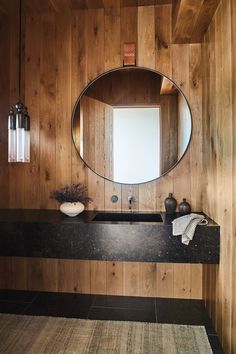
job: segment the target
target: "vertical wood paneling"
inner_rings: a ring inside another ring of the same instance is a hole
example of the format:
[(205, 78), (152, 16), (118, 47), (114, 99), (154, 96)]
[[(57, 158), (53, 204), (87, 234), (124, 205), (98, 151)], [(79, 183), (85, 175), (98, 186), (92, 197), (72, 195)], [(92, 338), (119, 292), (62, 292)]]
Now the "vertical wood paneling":
[(58, 286), (57, 267), (57, 259), (46, 259), (30, 258), (26, 258), (27, 276), (27, 289), (30, 289), (34, 291), (58, 291)]
[(106, 277), (106, 262), (92, 261), (90, 262), (91, 266), (91, 292), (95, 294), (106, 294), (107, 290)]
[(172, 54), (171, 56), (172, 49), (171, 45), (172, 23), (172, 5), (166, 5), (164, 6), (155, 6), (155, 28), (156, 60), (156, 70), (157, 70), (164, 74), (168, 77), (172, 78)]
[[(90, 81), (104, 71), (104, 10), (88, 10), (86, 16), (86, 40), (86, 51), (87, 69), (88, 81)], [(104, 179), (100, 177), (90, 170), (88, 170), (88, 191), (89, 195), (93, 200), (88, 207), (91, 209), (104, 209), (104, 196), (105, 184)]]
[(25, 67), (28, 67), (25, 71), (25, 100), (26, 104), (29, 108), (29, 112), (31, 119), (31, 126), (30, 137), (31, 141), (30, 158), (30, 164), (25, 165), (24, 180), (25, 178), (24, 189), (24, 208), (33, 208), (38, 209), (40, 206), (40, 160), (39, 162), (40, 146), (39, 142), (40, 136), (39, 108), (40, 106), (40, 42), (38, 39), (41, 25), (40, 16), (33, 14), (26, 17), (25, 32)]
[[(105, 57), (104, 64), (104, 70), (107, 71), (116, 67), (122, 66), (121, 49), (121, 20), (120, 11), (121, 11), (119, 7), (109, 7), (105, 9), (105, 35), (104, 52)], [(105, 187), (104, 194), (105, 192), (104, 203), (104, 210), (121, 210), (121, 184), (110, 182), (112, 181), (105, 180)], [(118, 201), (115, 203), (111, 202), (111, 195), (115, 195), (118, 197)]]
[[(236, 2), (233, 0), (231, 0), (231, 11), (232, 17), (231, 21), (232, 45), (231, 49), (232, 51), (232, 106), (233, 128), (233, 172), (233, 176), (236, 176), (236, 144), (235, 140), (236, 134), (236, 119), (235, 121), (236, 113), (236, 67), (235, 63), (236, 59), (236, 38), (234, 34), (236, 33)], [(236, 353), (236, 309), (236, 271), (234, 261), (232, 267), (232, 299), (231, 308), (232, 318), (231, 339), (232, 337), (231, 349), (232, 353)], [(236, 223), (233, 217), (232, 224), (232, 255), (234, 255), (236, 251)], [(236, 186), (233, 182), (232, 191), (233, 200), (232, 207), (232, 216), (236, 215)]]
[(203, 266), (200, 264), (194, 267), (190, 267), (190, 273), (191, 282), (190, 286), (191, 292), (190, 290), (191, 296), (191, 298), (196, 299), (194, 298), (202, 299), (203, 297), (203, 290), (202, 285), (200, 288), (199, 285), (199, 281), (203, 279)]
[[(73, 109), (75, 103), (80, 93), (87, 84), (87, 60), (86, 62), (87, 52), (85, 42), (85, 35), (86, 33), (84, 29), (85, 27), (85, 13), (82, 9), (82, 11), (75, 11), (70, 14), (72, 18), (70, 22), (71, 28), (71, 109)], [(82, 183), (87, 183), (87, 169), (82, 161), (79, 156), (75, 148), (73, 143), (71, 141), (72, 149), (72, 162), (71, 179), (73, 184), (79, 181)]]
[(57, 259), (27, 258), (19, 257), (0, 257), (0, 288), (28, 290), (47, 291), (95, 294), (120, 295), (152, 297), (183, 298), (202, 299), (202, 269), (201, 265), (157, 263), (141, 262), (100, 261)]
[(144, 263), (146, 264), (140, 266), (140, 296), (143, 296), (154, 297), (156, 293), (156, 264), (154, 263)]
[(76, 286), (74, 283), (74, 273), (73, 275), (74, 269), (74, 264), (73, 260), (63, 260), (59, 259), (58, 262), (58, 270), (57, 268), (58, 276), (58, 291), (61, 292), (65, 292), (69, 290), (71, 292), (73, 292), (76, 287)]
[(105, 22), (104, 27), (105, 25), (104, 34), (104, 67), (105, 71), (118, 67), (122, 66), (121, 56), (120, 37), (121, 33), (120, 18), (120, 7), (109, 7), (105, 9)]
[(71, 14), (66, 12), (63, 16), (59, 15), (56, 16), (56, 56), (57, 60), (56, 71), (56, 145), (56, 187), (62, 187), (66, 184), (71, 184), (71, 129), (70, 125), (71, 121), (71, 51), (71, 25), (67, 26), (70, 22)]
[[(190, 50), (189, 45), (173, 45), (172, 51), (173, 61), (174, 64), (172, 69), (173, 73), (173, 78), (174, 82), (178, 85), (183, 92), (187, 99), (189, 99), (189, 70), (186, 70), (186, 67), (189, 68), (189, 64)], [(184, 157), (176, 167), (173, 171), (170, 172), (173, 179), (173, 189), (174, 195), (177, 200), (181, 201), (182, 198), (185, 198), (190, 201), (191, 197), (191, 188), (190, 157), (190, 150), (188, 149)], [(199, 176), (195, 176), (196, 179)], [(195, 131), (192, 132), (195, 133)]]
[[(32, 162), (29, 166), (10, 165), (10, 207), (49, 208), (58, 208), (57, 204), (48, 198), (50, 191), (63, 184), (79, 181), (88, 185), (89, 194), (94, 200), (89, 209), (127, 209), (128, 194), (134, 195), (136, 202), (133, 208), (143, 210), (155, 210), (164, 208), (164, 200), (167, 194), (174, 191), (179, 202), (183, 196), (191, 201), (194, 209), (200, 208), (201, 202), (200, 183), (198, 177), (201, 162), (196, 163), (196, 151), (195, 146), (199, 144), (201, 125), (201, 70), (200, 51), (198, 45), (171, 45), (171, 4), (145, 7), (111, 8), (67, 12), (62, 18), (59, 14), (51, 13), (26, 16), (26, 53), (25, 64), (26, 100), (32, 110)], [(70, 134), (70, 120), (71, 110), (80, 92), (88, 82), (101, 72), (121, 65), (123, 58), (123, 43), (131, 41), (137, 43), (137, 64), (163, 71), (176, 81), (190, 100), (194, 116), (193, 141), (191, 148), (175, 170), (158, 180), (138, 186), (123, 186), (103, 180), (84, 166), (73, 145)], [(118, 195), (120, 203), (115, 205), (110, 202), (112, 194)], [(11, 98), (17, 90), (12, 79)], [(12, 35), (11, 45), (13, 48), (14, 38)], [(190, 174), (190, 167), (194, 172)]]
[(138, 37), (138, 46), (137, 65), (151, 68), (155, 70), (155, 13), (154, 6), (150, 6), (146, 7), (138, 7), (138, 31), (137, 33)]
[(137, 296), (137, 295), (140, 296), (140, 268), (138, 263), (136, 262), (126, 262), (124, 265), (124, 295)]
[[(202, 180), (202, 174), (199, 174), (199, 171), (202, 171), (203, 166), (202, 161), (202, 148), (203, 144), (202, 139), (202, 119), (198, 119), (198, 117), (202, 117), (202, 73), (201, 50), (201, 44), (194, 44), (190, 46), (190, 73), (189, 102), (191, 108), (193, 129), (192, 141), (190, 147), (190, 159), (191, 181), (191, 202), (193, 210), (202, 210), (202, 184), (204, 183)], [(196, 150), (196, 145), (198, 147)]]
[[(12, 16), (14, 17), (10, 17), (10, 43), (9, 80), (10, 87), (9, 102), (10, 105), (14, 105), (18, 101), (19, 97), (19, 59), (18, 61), (19, 54), (18, 35), (19, 17), (15, 15)], [(25, 196), (24, 187), (25, 182), (24, 179), (24, 174), (25, 166), (22, 164), (17, 164), (13, 163), (9, 165), (9, 208), (24, 208), (24, 194)]]
[(9, 170), (7, 160), (7, 148), (8, 144), (7, 129), (7, 120), (6, 118), (8, 113), (9, 99), (9, 93), (10, 89), (8, 73), (9, 72), (10, 52), (10, 45), (9, 47), (10, 39), (10, 30), (9, 19), (0, 16), (0, 52), (5, 54), (1, 57), (4, 57), (3, 61), (0, 67), (0, 76), (1, 80), (0, 87), (0, 98), (1, 96), (0, 105), (1, 118), (0, 121), (0, 143), (1, 147), (0, 160), (0, 188), (2, 192), (0, 203), (0, 207), (4, 208), (9, 206)]
[[(73, 11), (62, 16), (51, 12), (37, 15), (26, 14), (25, 93), (26, 99), (32, 119), (32, 144), (31, 148), (32, 162), (29, 166), (11, 165), (9, 169), (9, 207), (30, 208), (59, 208), (49, 197), (50, 191), (63, 184), (79, 181), (88, 185), (89, 196), (93, 198), (93, 203), (89, 204), (90, 209), (128, 210), (128, 196), (132, 195), (135, 199), (133, 210), (164, 210), (164, 200), (170, 191), (174, 193), (179, 202), (182, 197), (187, 197), (195, 207), (200, 207), (201, 196), (199, 178), (201, 174), (200, 167), (196, 165), (196, 154), (199, 150), (199, 136), (201, 128), (201, 112), (199, 107), (201, 102), (201, 87), (200, 54), (198, 45), (171, 45), (171, 4), (146, 7), (136, 7)], [(123, 57), (123, 46), (124, 42), (135, 42), (137, 46), (137, 59), (139, 65), (155, 68), (173, 78), (182, 89), (193, 107), (194, 121), (192, 147), (175, 170), (156, 181), (141, 185), (122, 185), (106, 181), (87, 169), (79, 157), (72, 143), (70, 133), (70, 121), (71, 111), (77, 97), (88, 82), (102, 72), (122, 65)], [(86, 293), (97, 291), (109, 293), (150, 296), (155, 293), (164, 296), (185, 296), (194, 297), (193, 293), (187, 290), (183, 292), (182, 287), (189, 289), (194, 286), (193, 279), (192, 266), (188, 265), (185, 271), (186, 275), (183, 281), (173, 264), (165, 265), (147, 265), (143, 267), (137, 263), (128, 264), (108, 263), (105, 267), (98, 262), (96, 266), (88, 261), (65, 263), (53, 263), (51, 270), (47, 270), (50, 262), (35, 262), (31, 259), (26, 262), (27, 274), (23, 276), (22, 284), (27, 284), (27, 288), (35, 289), (42, 283), (41, 290), (46, 289), (45, 282), (50, 281), (49, 289), (75, 291)], [(16, 47), (17, 35), (12, 26), (10, 49), (10, 103), (15, 102), (17, 98), (17, 51)], [(119, 198), (118, 204), (112, 204), (110, 198), (115, 193)], [(65, 275), (72, 271), (73, 277), (64, 280)], [(19, 287), (21, 283), (14, 279), (14, 286)], [(21, 273), (24, 274), (25, 266), (23, 262)], [(8, 266), (12, 269), (17, 269), (17, 265)], [(190, 173), (190, 167), (194, 169), (194, 174)], [(196, 290), (197, 297), (201, 292)], [(199, 268), (196, 273), (202, 273)]]
[(124, 267), (122, 262), (106, 262), (106, 272), (107, 290), (107, 294), (110, 295), (122, 295), (123, 293), (124, 273)]
[(14, 289), (18, 289), (27, 290), (28, 286), (27, 281), (27, 260), (24, 258), (17, 258), (11, 257), (10, 259), (9, 257), (11, 267), (12, 283), (13, 290)]
[(85, 34), (86, 32), (85, 38), (86, 52), (87, 70), (88, 80), (89, 82), (95, 78), (104, 71), (104, 10), (88, 10), (86, 13)]
[(171, 175), (170, 174), (166, 174), (164, 178), (161, 178), (156, 181), (156, 197), (155, 195), (156, 201), (156, 209), (157, 211), (162, 210), (160, 211), (165, 210), (165, 206), (164, 203), (165, 199), (171, 191), (172, 193), (173, 191), (173, 180)]
[(56, 70), (55, 66), (56, 56), (55, 37), (56, 33), (55, 18), (54, 14), (43, 14), (41, 20), (40, 62), (40, 143), (40, 204), (41, 208), (55, 208), (56, 204), (55, 201), (49, 199), (49, 195), (56, 185), (56, 146), (55, 142), (56, 136)]
[(234, 273), (235, 263), (234, 259), (235, 245), (235, 222), (234, 218), (235, 212), (235, 141), (235, 73), (236, 69), (235, 60), (235, 24), (236, 20), (235, 1), (228, 1), (222, 0), (204, 38), (203, 51), (203, 73), (206, 77), (206, 85), (203, 85), (203, 139), (204, 143), (203, 160), (206, 167), (204, 190), (203, 209), (221, 225), (221, 255), (219, 267), (209, 266), (204, 266), (203, 271), (204, 286), (203, 291), (207, 308), (219, 334), (226, 353), (234, 353), (236, 349), (235, 324), (235, 286)]
[(84, 293), (91, 293), (91, 266), (90, 261), (73, 261), (73, 263), (74, 271), (73, 271), (75, 282), (74, 290), (75, 292)]
[(174, 297), (174, 265), (172, 264), (157, 264), (156, 268), (157, 270), (157, 281), (156, 279), (157, 285), (157, 291), (160, 297)]
[(231, 329), (232, 281), (232, 257), (233, 259), (232, 249), (232, 183), (235, 183), (235, 176), (232, 175), (232, 164), (233, 152), (232, 145), (233, 141), (232, 128), (233, 128), (232, 121), (232, 54), (231, 37), (236, 34), (231, 33), (231, 2), (223, 0), (222, 5), (224, 9), (222, 12), (222, 29), (224, 29), (224, 38), (222, 50), (223, 57), (222, 64), (222, 99), (224, 103), (224, 115), (221, 117), (223, 128), (221, 132), (222, 150), (222, 192), (223, 190), (221, 204), (222, 210), (220, 220), (219, 218), (220, 223), (224, 228), (224, 234), (225, 240), (223, 249), (221, 248), (222, 261), (224, 265), (222, 268), (222, 283), (227, 284), (224, 288), (223, 316), (222, 321), (222, 342), (226, 352), (231, 352), (231, 341), (228, 336), (232, 336)]
[(174, 297), (179, 298), (187, 298), (191, 297), (191, 287), (190, 289), (191, 281), (191, 266), (188, 264), (174, 264)]

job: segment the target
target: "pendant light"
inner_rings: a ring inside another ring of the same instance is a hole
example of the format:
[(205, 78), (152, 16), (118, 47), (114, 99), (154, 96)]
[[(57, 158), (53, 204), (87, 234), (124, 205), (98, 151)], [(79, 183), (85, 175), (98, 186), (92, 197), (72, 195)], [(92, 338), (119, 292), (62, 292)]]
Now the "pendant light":
[(13, 106), (10, 109), (8, 117), (8, 162), (30, 162), (30, 118), (28, 113), (27, 108), (21, 101), (21, 78), (22, 56), (21, 46), (22, 32), (22, 0), (19, 0), (19, 88), (19, 101)]

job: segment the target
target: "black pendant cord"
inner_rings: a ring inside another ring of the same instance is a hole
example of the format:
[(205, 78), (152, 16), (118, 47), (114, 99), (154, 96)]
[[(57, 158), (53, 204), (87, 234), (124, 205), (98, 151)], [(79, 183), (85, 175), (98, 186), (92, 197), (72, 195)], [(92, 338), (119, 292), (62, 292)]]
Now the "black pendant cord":
[(21, 31), (22, 33), (22, 0), (19, 0), (19, 65), (19, 84), (18, 82), (19, 88), (18, 86), (19, 92), (19, 101), (21, 101), (21, 75), (22, 57), (21, 50), (22, 42), (21, 35), (22, 35)]

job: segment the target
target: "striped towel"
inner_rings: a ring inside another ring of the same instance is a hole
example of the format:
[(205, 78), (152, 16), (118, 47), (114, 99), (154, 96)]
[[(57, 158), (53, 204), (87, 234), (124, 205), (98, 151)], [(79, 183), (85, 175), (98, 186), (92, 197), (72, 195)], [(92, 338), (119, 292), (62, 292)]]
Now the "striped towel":
[(199, 214), (192, 213), (178, 218), (172, 221), (173, 227), (173, 236), (183, 235), (182, 236), (182, 243), (186, 245), (190, 244), (189, 243), (193, 238), (195, 231), (197, 225), (207, 225), (208, 223), (204, 216)]

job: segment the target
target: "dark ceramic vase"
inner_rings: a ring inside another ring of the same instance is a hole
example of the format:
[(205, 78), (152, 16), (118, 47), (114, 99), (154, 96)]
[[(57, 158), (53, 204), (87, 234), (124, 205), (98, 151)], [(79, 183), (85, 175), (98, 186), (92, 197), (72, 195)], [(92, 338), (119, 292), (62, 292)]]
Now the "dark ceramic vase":
[(179, 212), (183, 214), (187, 214), (191, 213), (191, 208), (190, 204), (186, 201), (186, 198), (183, 198), (183, 201), (180, 203), (178, 209), (179, 207)]
[(165, 200), (165, 205), (166, 213), (169, 214), (173, 214), (175, 211), (177, 206), (177, 202), (175, 198), (174, 199), (172, 193), (169, 193), (169, 195)]

